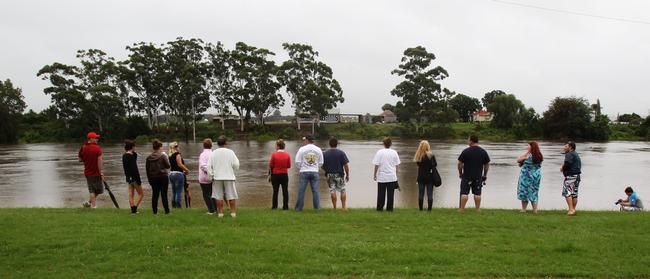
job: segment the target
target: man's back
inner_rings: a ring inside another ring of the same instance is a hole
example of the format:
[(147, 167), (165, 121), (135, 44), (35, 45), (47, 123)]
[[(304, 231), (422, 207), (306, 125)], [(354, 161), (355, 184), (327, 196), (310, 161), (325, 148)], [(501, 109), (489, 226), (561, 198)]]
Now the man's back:
[(468, 179), (474, 179), (481, 178), (483, 170), (483, 165), (489, 163), (490, 159), (488, 153), (484, 149), (479, 146), (475, 145), (464, 149), (458, 159), (460, 161), (463, 163), (463, 178)]
[(318, 172), (319, 166), (323, 165), (323, 154), (320, 148), (319, 148), (313, 144), (307, 144), (299, 149), (296, 155), (296, 163), (300, 170), (300, 172)]
[(336, 173), (344, 175), (344, 165), (348, 163), (349, 161), (346, 154), (342, 150), (335, 148), (330, 148), (323, 153), (324, 161), (323, 168), (326, 173)]
[(222, 147), (214, 150), (210, 156), (208, 163), (208, 172), (211, 177), (213, 177), (213, 180), (235, 180), (235, 176), (234, 171), (239, 169), (239, 161), (234, 152), (227, 148)]
[(95, 143), (85, 143), (79, 151), (78, 156), (84, 163), (84, 176), (100, 176), (100, 173), (98, 165), (98, 158), (102, 155), (102, 151), (100, 147)]

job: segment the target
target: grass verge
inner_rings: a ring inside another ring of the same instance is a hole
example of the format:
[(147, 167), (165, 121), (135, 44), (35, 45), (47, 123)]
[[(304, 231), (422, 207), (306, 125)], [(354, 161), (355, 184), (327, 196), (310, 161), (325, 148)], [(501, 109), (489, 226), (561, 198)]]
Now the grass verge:
[(485, 210), (481, 213), (467, 212), (462, 215), (451, 209), (437, 209), (430, 213), (409, 209), (398, 209), (393, 213), (379, 213), (369, 209), (353, 209), (348, 212), (325, 210), (320, 212), (306, 211), (302, 213), (243, 208), (236, 219), (211, 217), (198, 209), (176, 210), (170, 215), (152, 215), (149, 209), (136, 216), (130, 216), (127, 210), (95, 209), (0, 209), (0, 278), (71, 278), (106, 277), (189, 278), (228, 277), (238, 278), (283, 277), (301, 278), (308, 277), (545, 277), (650, 277), (650, 240), (646, 234), (650, 229), (650, 213), (581, 212), (575, 217), (568, 217), (558, 211), (546, 211), (536, 215), (507, 210)]

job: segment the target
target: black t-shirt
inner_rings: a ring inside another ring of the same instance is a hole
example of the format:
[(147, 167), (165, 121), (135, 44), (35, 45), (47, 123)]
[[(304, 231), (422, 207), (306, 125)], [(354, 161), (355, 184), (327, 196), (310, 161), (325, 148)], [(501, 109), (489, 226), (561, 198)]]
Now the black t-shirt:
[(126, 177), (132, 178), (136, 180), (136, 181), (140, 181), (140, 176), (139, 171), (137, 165), (137, 153), (133, 152), (134, 153), (124, 153), (122, 159), (124, 172)]
[[(176, 171), (181, 172), (183, 171), (179, 166), (177, 162), (177, 156), (180, 156), (180, 152), (174, 152), (170, 157), (171, 172), (172, 171)], [(181, 156), (181, 161), (183, 165), (185, 164), (184, 161)]]
[(581, 173), (581, 160), (579, 156), (576, 151), (573, 151), (566, 153), (565, 156), (563, 172), (565, 176), (582, 174)]
[(345, 153), (338, 149), (334, 148), (330, 148), (323, 153), (323, 157), (324, 163), (322, 167), (326, 173), (337, 173), (343, 176), (344, 174), (344, 165), (348, 163), (349, 161)]
[(479, 146), (470, 146), (464, 150), (461, 154), (458, 159), (460, 161), (464, 164), (463, 169), (463, 174), (462, 178), (469, 179), (477, 179), (483, 177), (483, 165), (490, 162), (490, 159), (488, 154), (484, 149)]

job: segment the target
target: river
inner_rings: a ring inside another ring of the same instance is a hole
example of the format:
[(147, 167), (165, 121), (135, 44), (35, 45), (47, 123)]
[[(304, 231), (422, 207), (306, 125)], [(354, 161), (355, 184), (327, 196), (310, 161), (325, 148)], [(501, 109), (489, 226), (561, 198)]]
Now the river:
[[(79, 207), (87, 197), (86, 183), (83, 174), (83, 165), (77, 161), (76, 155), (79, 145), (71, 144), (0, 145), (0, 207)], [(623, 189), (632, 185), (642, 198), (650, 195), (650, 142), (610, 142), (605, 143), (578, 143), (577, 150), (582, 159), (583, 171), (578, 209), (603, 210), (615, 210), (614, 201), (624, 196)], [(270, 207), (272, 190), (266, 176), (267, 162), (274, 149), (274, 142), (236, 141), (228, 143), (240, 159), (241, 166), (237, 174), (237, 187), (240, 199), (238, 205), (244, 207)], [(519, 208), (520, 204), (516, 197), (516, 186), (520, 169), (514, 159), (527, 148), (526, 142), (491, 143), (486, 141), (480, 145), (487, 150), (492, 160), (487, 183), (483, 191), (483, 208)], [(377, 185), (372, 180), (372, 168), (371, 161), (376, 151), (382, 147), (380, 142), (368, 141), (347, 141), (343, 140), (338, 147), (346, 152), (350, 161), (351, 179), (347, 185), (348, 208), (373, 208), (376, 201)], [(431, 145), (438, 162), (438, 168), (444, 184), (434, 190), (434, 207), (458, 207), (459, 181), (456, 168), (458, 154), (466, 147), (465, 143), (432, 141)], [(561, 195), (563, 175), (558, 171), (563, 161), (562, 142), (539, 142), (544, 156), (539, 209), (562, 209), (567, 207)], [(399, 153), (402, 163), (399, 174), (401, 192), (396, 192), (396, 208), (417, 207), (417, 186), (415, 180), (417, 168), (412, 160), (418, 141), (395, 141), (393, 147)], [(122, 145), (112, 144), (103, 146), (106, 178), (122, 207), (128, 208), (127, 191), (121, 164)], [(200, 143), (181, 144), (180, 149), (191, 172), (189, 176), (193, 207), (204, 207), (197, 179), (197, 158), (203, 147)], [(144, 209), (150, 207), (151, 188), (146, 181), (144, 169), (144, 159), (150, 152), (150, 144), (136, 146), (139, 155), (138, 161), (145, 191)], [(289, 178), (290, 206), (294, 205), (297, 192), (298, 177), (296, 169), (291, 169)], [(331, 207), (328, 189), (321, 175), (321, 205), (326, 208)], [(298, 141), (288, 141), (286, 150), (293, 156), (302, 143)], [(103, 194), (97, 203), (101, 207), (112, 207), (110, 199)], [(308, 189), (306, 196), (306, 209), (311, 208), (311, 194)], [(326, 141), (317, 141), (317, 145), (323, 148), (327, 145)], [(469, 206), (474, 206), (470, 199)]]

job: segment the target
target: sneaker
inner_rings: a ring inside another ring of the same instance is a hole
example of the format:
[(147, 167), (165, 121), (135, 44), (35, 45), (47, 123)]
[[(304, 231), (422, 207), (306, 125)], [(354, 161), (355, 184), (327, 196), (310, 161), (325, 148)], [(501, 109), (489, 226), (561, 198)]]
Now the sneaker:
[(219, 217), (217, 218), (223, 218), (224, 216), (224, 214), (223, 213), (219, 213), (217, 216)]
[(207, 215), (214, 215), (214, 212), (206, 212)]
[(88, 201), (84, 201), (82, 204), (83, 209), (84, 208), (88, 208), (90, 207), (90, 203)]
[(236, 213), (230, 213), (230, 215), (232, 218), (236, 218)]

